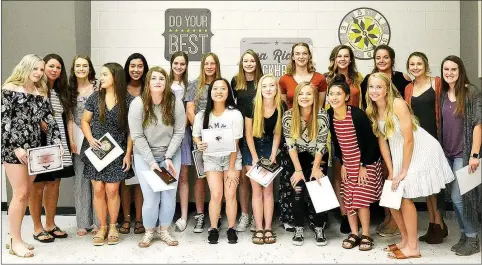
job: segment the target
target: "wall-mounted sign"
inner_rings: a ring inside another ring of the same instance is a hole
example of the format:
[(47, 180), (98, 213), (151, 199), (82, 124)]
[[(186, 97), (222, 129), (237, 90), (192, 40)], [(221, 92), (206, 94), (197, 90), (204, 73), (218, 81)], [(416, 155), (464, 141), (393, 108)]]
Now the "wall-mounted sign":
[(293, 45), (298, 42), (305, 42), (312, 48), (312, 40), (309, 38), (242, 38), (240, 45), (240, 52), (241, 56), (248, 48), (254, 50), (258, 55), (262, 65), (263, 74), (271, 73), (278, 77), (279, 77), (285, 74), (287, 64), (291, 58), (291, 49)]
[(353, 47), (354, 54), (357, 59), (373, 59), (373, 51), (375, 47), (381, 44), (389, 44), (391, 32), (388, 22), (384, 16), (379, 12), (370, 8), (357, 8), (346, 15), (340, 23), (338, 35), (340, 43)]
[(165, 41), (165, 45), (164, 58), (169, 61), (172, 54), (178, 51), (183, 51), (187, 53), (190, 61), (201, 61), (202, 55), (203, 54), (211, 51), (211, 39), (212, 35), (211, 28), (211, 13), (209, 9), (167, 9), (165, 12), (165, 30), (163, 34)]

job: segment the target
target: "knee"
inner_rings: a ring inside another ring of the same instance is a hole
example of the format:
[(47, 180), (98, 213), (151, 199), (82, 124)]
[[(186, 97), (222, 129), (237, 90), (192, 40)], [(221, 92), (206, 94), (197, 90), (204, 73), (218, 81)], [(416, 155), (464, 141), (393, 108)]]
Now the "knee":
[(189, 184), (189, 177), (186, 171), (181, 170), (179, 177), (179, 185), (182, 186), (188, 186)]
[(114, 199), (114, 198), (119, 196), (119, 192), (118, 189), (106, 189), (106, 195), (108, 199)]
[(211, 194), (211, 200), (215, 202), (216, 203), (221, 203), (223, 194), (222, 190), (218, 191), (212, 191)]
[(261, 189), (253, 189), (252, 192), (252, 198), (253, 202), (255, 200), (262, 200), (263, 195), (263, 191), (262, 193)]
[(273, 199), (273, 190), (271, 189), (264, 188), (263, 191), (263, 197), (266, 199)]
[(19, 189), (15, 190), (14, 195), (18, 200), (21, 203), (27, 203), (29, 197), (29, 193), (30, 193), (28, 188), (21, 188), (23, 189)]
[(94, 196), (97, 198), (101, 198), (105, 197), (106, 193), (105, 188), (104, 186), (96, 186), (98, 187), (93, 187)]

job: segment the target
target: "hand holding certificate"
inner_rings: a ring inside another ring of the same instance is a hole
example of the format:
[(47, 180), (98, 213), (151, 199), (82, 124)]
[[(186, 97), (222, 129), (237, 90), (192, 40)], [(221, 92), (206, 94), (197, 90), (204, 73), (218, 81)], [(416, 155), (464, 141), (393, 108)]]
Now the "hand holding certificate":
[(392, 190), (392, 180), (386, 180), (383, 187), (382, 193), (379, 204), (381, 206), (390, 208), (398, 210), (400, 207), (402, 199), (405, 182), (404, 181), (400, 181), (399, 185), (395, 191)]
[(96, 149), (89, 147), (85, 152), (85, 154), (95, 168), (99, 172), (107, 166), (114, 160), (122, 154), (125, 153), (124, 152), (117, 142), (113, 138), (110, 134), (111, 133), (107, 133), (99, 139), (100, 144), (100, 148)]
[(481, 176), (482, 171), (481, 170), (481, 166), (482, 160), (481, 158), (479, 165), (476, 170), (472, 173), (469, 173), (469, 169), (468, 168), (469, 166), (464, 167), (460, 169), (455, 172), (460, 190), (461, 195), (462, 195), (480, 185), (482, 181)]
[(28, 160), (28, 175), (35, 175), (48, 172), (55, 171), (63, 169), (62, 153), (63, 151), (60, 145), (50, 145), (52, 146), (47, 146), (29, 149), (27, 150)]
[(202, 142), (207, 143), (207, 147), (203, 154), (210, 155), (228, 155), (228, 154), (236, 151), (236, 143), (234, 137), (233, 129), (204, 129), (201, 131), (202, 137)]
[(306, 186), (310, 196), (312, 202), (315, 209), (316, 213), (324, 212), (340, 206), (337, 198), (328, 177), (324, 176), (318, 180), (310, 181), (306, 182)]
[(259, 183), (261, 185), (265, 187), (269, 186), (269, 185), (273, 180), (281, 171), (284, 167), (279, 167), (274, 171), (272, 172), (268, 170), (262, 166), (258, 163), (256, 165), (252, 166), (250, 170), (245, 175)]

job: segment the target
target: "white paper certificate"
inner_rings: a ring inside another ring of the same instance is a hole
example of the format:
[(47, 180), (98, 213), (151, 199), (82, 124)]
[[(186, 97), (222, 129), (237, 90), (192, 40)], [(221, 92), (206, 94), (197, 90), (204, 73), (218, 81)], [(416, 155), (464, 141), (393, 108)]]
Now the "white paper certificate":
[(340, 206), (337, 198), (328, 177), (325, 176), (320, 179), (321, 184), (316, 180), (306, 182), (306, 186), (310, 196), (312, 202), (315, 209), (316, 213), (324, 212)]
[(28, 158), (28, 171), (29, 175), (35, 175), (48, 172), (55, 171), (63, 169), (62, 153), (60, 145), (50, 145), (52, 146), (47, 146), (29, 149), (27, 150)]
[(85, 151), (85, 154), (95, 168), (99, 172), (107, 166), (114, 160), (125, 152), (122, 149), (109, 133), (107, 133), (98, 140), (101, 142), (101, 146), (99, 149), (95, 150), (90, 147)]
[(458, 183), (460, 190), (461, 195), (462, 195), (480, 185), (482, 180), (481, 177), (481, 169), (482, 165), (480, 163), (482, 163), (482, 158), (479, 163), (479, 167), (478, 167), (474, 173), (470, 174), (468, 172), (468, 166), (464, 167), (460, 169), (455, 172), (456, 174)]
[(392, 180), (385, 180), (379, 204), (381, 206), (391, 208), (396, 210), (400, 209), (402, 199), (405, 183), (405, 181), (400, 181), (396, 191), (392, 191)]
[(265, 169), (261, 166), (257, 164), (256, 165), (251, 167), (251, 169), (245, 175), (254, 180), (264, 187), (268, 187), (269, 185), (278, 174), (282, 171), (283, 167), (279, 167), (275, 172), (271, 172)]
[(204, 152), (205, 155), (228, 155), (231, 153), (236, 151), (236, 146), (233, 129), (204, 129), (201, 131), (202, 135), (202, 141), (207, 143), (207, 148)]

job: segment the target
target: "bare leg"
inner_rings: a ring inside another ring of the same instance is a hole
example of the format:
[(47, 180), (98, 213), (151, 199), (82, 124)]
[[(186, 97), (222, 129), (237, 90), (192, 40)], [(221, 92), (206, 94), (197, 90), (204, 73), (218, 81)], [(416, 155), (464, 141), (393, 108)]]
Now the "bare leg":
[(106, 194), (105, 183), (101, 181), (98, 181), (92, 180), (92, 182), (94, 193), (93, 203), (99, 222), (99, 226), (102, 227), (106, 227), (107, 225), (107, 207)]
[(134, 194), (135, 210), (136, 212), (135, 217), (135, 221), (137, 222), (141, 222), (142, 220), (142, 210), (143, 198), (142, 191), (140, 187), (140, 185), (134, 185)]
[(211, 197), (209, 203), (209, 213), (211, 228), (217, 228), (217, 224), (220, 216), (222, 199), (223, 195), (223, 172), (219, 171), (207, 171), (206, 176), (208, 183)]
[[(28, 202), (29, 211), (34, 225), (34, 234), (37, 235), (44, 230), (41, 219), (42, 202), (43, 200), (44, 189), (46, 182), (33, 182), (32, 186), (32, 190), (29, 195)], [(41, 240), (46, 239), (43, 235), (39, 239)]]
[(188, 213), (189, 193), (189, 175), (188, 177), (189, 170), (189, 166), (185, 165), (182, 165), (181, 168), (179, 178), (179, 194), (181, 210), (181, 217), (183, 220), (187, 220)]
[(274, 206), (273, 185), (273, 181), (268, 187), (264, 188), (263, 189), (263, 199), (264, 219), (264, 226), (265, 230), (271, 230), (272, 228), (272, 222), (274, 211)]
[(204, 207), (206, 192), (205, 190), (206, 180), (205, 178), (197, 178), (196, 181), (194, 189), (195, 200), (196, 208), (196, 212), (199, 213), (204, 213)]
[(341, 195), (341, 164), (339, 160), (337, 159), (333, 159), (332, 170), (332, 171), (334, 182), (335, 193), (339, 202), (340, 206), (340, 210), (342, 215), (347, 215), (346, 210), (344, 206), (344, 201), (342, 196)]
[(244, 166), (241, 171), (240, 181), (239, 188), (239, 197), (241, 209), (241, 212), (245, 214), (249, 214), (249, 210), (250, 188), (250, 180), (246, 175), (247, 170)]
[[(400, 231), (401, 235), (401, 242), (399, 243), (397, 243), (397, 247), (401, 249), (402, 248), (408, 243), (408, 237), (407, 230), (405, 226), (404, 219), (402, 216), (402, 212), (399, 210), (390, 209), (391, 213), (391, 215), (395, 221)], [(402, 204), (403, 202), (404, 198), (403, 200), (402, 198)]]
[[(46, 218), (46, 223), (45, 228), (48, 232), (55, 228), (56, 224), (55, 223), (55, 218), (58, 201), (59, 195), (59, 190), (61, 179), (59, 178), (54, 181), (47, 182), (46, 184), (44, 202), (45, 206)], [(54, 232), (57, 236), (61, 236), (67, 233), (58, 231)]]
[(254, 217), (256, 227), (256, 231), (261, 230), (263, 230), (263, 217), (264, 211), (263, 191), (263, 187), (255, 181), (251, 179), (252, 193), (252, 209)]
[[(406, 243), (404, 247), (400, 249), (404, 255), (408, 257), (412, 256), (416, 256), (420, 254), (418, 243), (417, 232), (417, 212), (414, 204), (412, 200), (403, 198), (401, 208), (402, 215), (405, 226), (404, 232), (407, 238)], [(402, 235), (403, 238), (403, 232)]]
[[(132, 199), (131, 190), (131, 186), (129, 185), (125, 185), (125, 181), (121, 181), (121, 183), (122, 183), (120, 188), (121, 190), (121, 197), (122, 203), (121, 201), (124, 219), (124, 222), (128, 222), (132, 221), (130, 219), (131, 197)], [(124, 227), (124, 225), (123, 226), (126, 230), (128, 226), (127, 225)]]
[(28, 171), (26, 166), (21, 164), (14, 164), (4, 163), (4, 167), (6, 172), (7, 177), (12, 187), (12, 198), (8, 210), (8, 219), (9, 231), (12, 241), (11, 248), (19, 255), (24, 255), (33, 256), (33, 253), (29, 251), (23, 243), (21, 236), (21, 226), (27, 205), (31, 188), (35, 179), (35, 176), (29, 176)]
[[(226, 182), (224, 184), (224, 194), (226, 201), (226, 214), (228, 221), (228, 228), (234, 228), (236, 224), (237, 208), (237, 200), (236, 195), (237, 189), (237, 185), (231, 182)], [(224, 171), (224, 178), (222, 178), (226, 181), (227, 179), (227, 171)], [(240, 171), (238, 170), (235, 171), (239, 178)], [(248, 180), (245, 181), (248, 182)]]
[(105, 190), (107, 197), (107, 207), (109, 214), (110, 220), (110, 224), (116, 224), (119, 212), (120, 206), (120, 201), (119, 190), (120, 182), (115, 182), (117, 183), (105, 183)]

